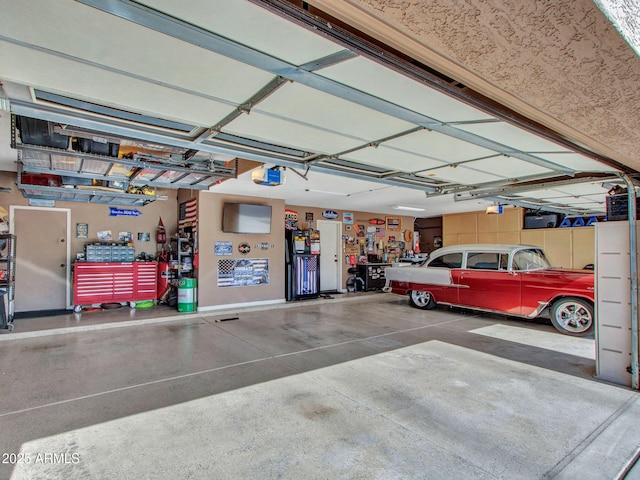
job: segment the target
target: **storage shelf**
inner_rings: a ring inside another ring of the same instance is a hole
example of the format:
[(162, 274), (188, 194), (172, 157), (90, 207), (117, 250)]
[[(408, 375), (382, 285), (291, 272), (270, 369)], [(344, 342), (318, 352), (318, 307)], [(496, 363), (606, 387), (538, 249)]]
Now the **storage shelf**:
[(28, 184), (22, 183), (22, 168), (19, 164), (17, 178), (17, 186), (25, 198), (29, 198), (45, 200), (52, 200), (69, 201), (100, 204), (105, 204), (129, 206), (143, 206), (158, 199), (155, 195), (151, 196), (147, 195), (134, 194), (96, 189), (86, 189), (45, 186)]
[(11, 234), (0, 234), (0, 243), (6, 244), (2, 250), (6, 249), (7, 255), (0, 258), (1, 263), (0, 272), (4, 272), (4, 279), (0, 280), (0, 289), (4, 291), (0, 305), (0, 327), (6, 329), (13, 330), (15, 286), (16, 250), (16, 236)]
[[(190, 238), (177, 237), (179, 238), (175, 239), (177, 246), (178, 278), (185, 277), (191, 277), (194, 271), (193, 264), (193, 240)], [(185, 259), (189, 259), (188, 267), (185, 267)]]

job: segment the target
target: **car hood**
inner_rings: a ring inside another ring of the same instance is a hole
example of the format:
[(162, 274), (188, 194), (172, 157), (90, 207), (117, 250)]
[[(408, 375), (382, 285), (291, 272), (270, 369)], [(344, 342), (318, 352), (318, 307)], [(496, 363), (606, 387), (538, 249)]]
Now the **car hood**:
[(562, 268), (546, 268), (548, 269), (534, 270), (527, 272), (522, 272), (524, 276), (537, 283), (534, 278), (544, 282), (551, 282), (551, 284), (566, 285), (572, 285), (579, 288), (587, 288), (588, 290), (592, 290), (594, 285), (594, 275), (592, 270), (582, 270)]

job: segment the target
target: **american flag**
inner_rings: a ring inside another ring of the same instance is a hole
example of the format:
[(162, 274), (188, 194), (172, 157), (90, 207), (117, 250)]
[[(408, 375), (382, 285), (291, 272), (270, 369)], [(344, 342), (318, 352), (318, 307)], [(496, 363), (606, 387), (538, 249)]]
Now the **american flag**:
[(194, 198), (180, 204), (179, 215), (179, 228), (184, 228), (190, 226), (194, 226), (197, 218), (197, 199)]
[(247, 286), (264, 285), (269, 283), (269, 259), (265, 258), (253, 259), (218, 259), (218, 287), (239, 286)]
[(303, 256), (295, 256), (296, 268), (296, 284), (297, 294), (301, 295), (314, 294), (318, 293), (318, 277), (317, 273), (318, 269), (318, 255), (307, 255)]

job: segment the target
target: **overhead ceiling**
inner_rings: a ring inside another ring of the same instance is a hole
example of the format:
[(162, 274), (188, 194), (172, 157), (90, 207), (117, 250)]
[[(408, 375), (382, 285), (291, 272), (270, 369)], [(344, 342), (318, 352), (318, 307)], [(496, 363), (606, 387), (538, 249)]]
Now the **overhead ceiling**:
[[(263, 1), (193, 0), (189, 2), (150, 0), (140, 2), (85, 0), (31, 1), (5, 0), (0, 25), (0, 77), (14, 113), (121, 137), (197, 150), (223, 162), (238, 157), (265, 163), (267, 167), (286, 167), (286, 183), (272, 188), (251, 182), (250, 172), (209, 188), (213, 192), (283, 198), (290, 204), (394, 214), (398, 205), (423, 208), (416, 216), (476, 210), (497, 202), (572, 214), (604, 213), (606, 193), (617, 172), (635, 173), (634, 169), (571, 141), (504, 108), (498, 108), (399, 55), (395, 55), (285, 2)], [(3, 111), (0, 153), (4, 169), (15, 170), (16, 152), (7, 147), (9, 122)]]

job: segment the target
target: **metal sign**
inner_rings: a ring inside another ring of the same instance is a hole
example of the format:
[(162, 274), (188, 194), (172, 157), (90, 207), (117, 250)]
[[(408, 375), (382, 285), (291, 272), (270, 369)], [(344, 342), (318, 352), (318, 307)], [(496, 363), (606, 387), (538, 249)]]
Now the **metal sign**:
[(337, 219), (339, 215), (338, 212), (331, 210), (326, 210), (322, 212), (322, 214), (323, 218), (331, 220), (333, 220)]
[(126, 209), (115, 207), (109, 207), (109, 216), (115, 217), (118, 216), (126, 216), (135, 217), (139, 216), (143, 213), (142, 212), (136, 209)]
[(228, 241), (216, 241), (214, 244), (214, 252), (216, 256), (229, 256), (233, 254), (232, 242)]

